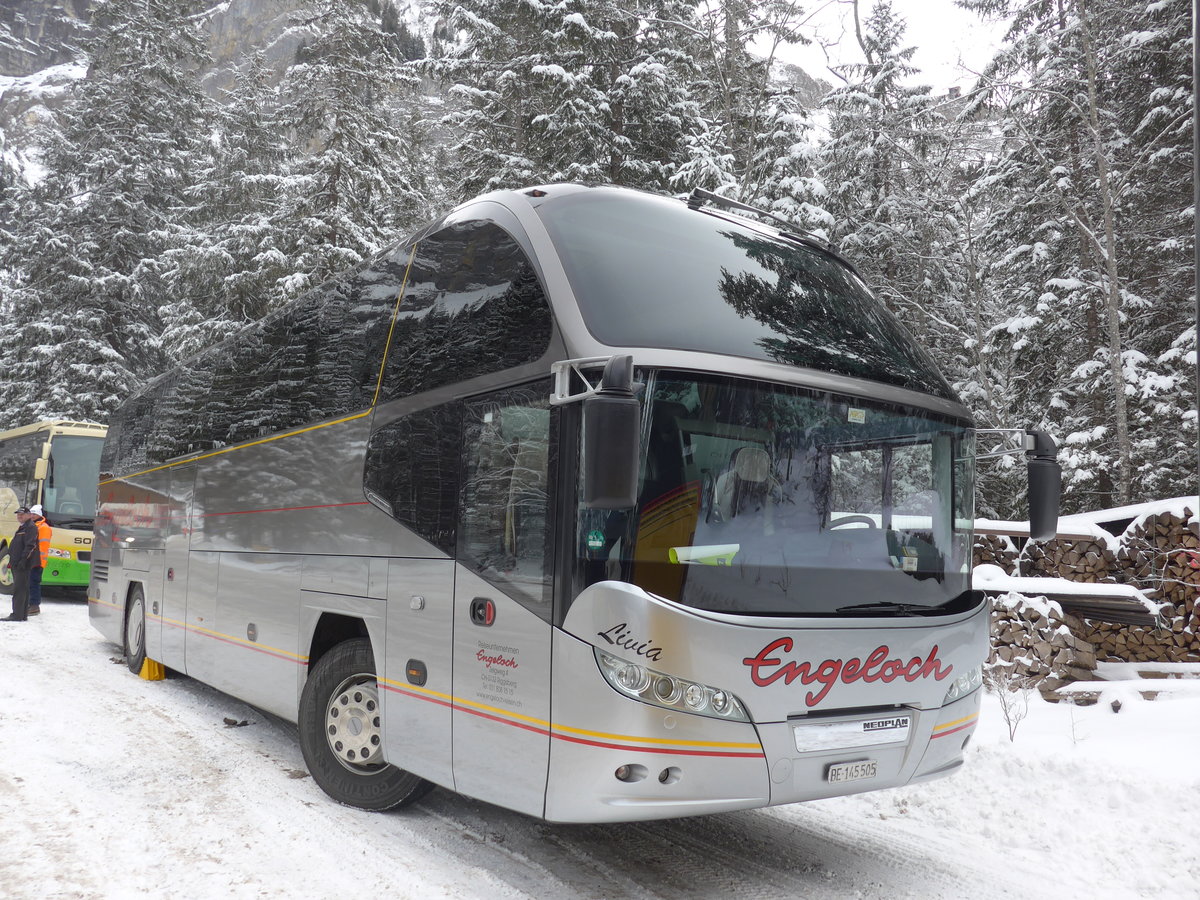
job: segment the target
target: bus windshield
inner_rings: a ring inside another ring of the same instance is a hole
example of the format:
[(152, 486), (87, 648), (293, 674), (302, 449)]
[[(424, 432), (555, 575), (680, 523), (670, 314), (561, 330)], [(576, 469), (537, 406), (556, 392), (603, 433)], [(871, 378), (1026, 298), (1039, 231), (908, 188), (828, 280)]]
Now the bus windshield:
[(557, 250), (589, 331), (601, 342), (612, 347), (655, 347), (708, 352), (763, 360), (876, 381), (951, 399), (954, 394), (929, 356), (849, 267), (822, 250), (743, 222), (713, 215), (667, 198), (596, 188), (547, 201), (538, 210)]
[(972, 432), (965, 424), (923, 410), (802, 389), (717, 377), (685, 377), (674, 373), (648, 377), (639, 502), (632, 511), (580, 510), (579, 570), (583, 583), (624, 578), (648, 591), (695, 608), (738, 614), (784, 616), (924, 615), (975, 606), (968, 584), (973, 487)]
[(104, 442), (102, 437), (59, 435), (52, 440), (50, 462), (43, 497), (44, 512), (52, 526), (92, 528), (96, 512), (96, 502), (100, 457)]

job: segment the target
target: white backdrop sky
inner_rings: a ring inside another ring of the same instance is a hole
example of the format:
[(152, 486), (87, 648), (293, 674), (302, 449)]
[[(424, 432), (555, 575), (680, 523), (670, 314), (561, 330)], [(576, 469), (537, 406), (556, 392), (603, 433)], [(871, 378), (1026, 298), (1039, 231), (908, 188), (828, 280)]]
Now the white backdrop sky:
[[(938, 94), (957, 84), (966, 90), (974, 80), (974, 75), (989, 61), (1005, 30), (1004, 23), (982, 22), (976, 14), (960, 9), (950, 0), (892, 0), (893, 9), (906, 20), (905, 45), (917, 48), (912, 62), (922, 72), (915, 82), (929, 84)], [(853, 0), (815, 0), (810, 6), (811, 14), (810, 23), (816, 30), (821, 43), (785, 48), (781, 55), (785, 60), (799, 65), (812, 75), (835, 84), (839, 82), (829, 71), (828, 66), (862, 62), (863, 58), (854, 31)], [(861, 19), (865, 22), (873, 5), (873, 0), (859, 0)]]

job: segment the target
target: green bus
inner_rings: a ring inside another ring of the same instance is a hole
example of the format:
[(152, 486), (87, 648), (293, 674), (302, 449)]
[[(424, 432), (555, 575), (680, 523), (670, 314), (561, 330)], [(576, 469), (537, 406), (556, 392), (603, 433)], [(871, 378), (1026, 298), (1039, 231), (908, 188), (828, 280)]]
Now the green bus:
[(15, 512), (18, 507), (40, 504), (53, 533), (42, 582), (43, 586), (85, 591), (90, 578), (100, 454), (107, 431), (106, 425), (55, 420), (39, 422), (0, 432), (0, 593), (12, 594), (13, 576), (9, 565), (8, 546), (17, 527)]

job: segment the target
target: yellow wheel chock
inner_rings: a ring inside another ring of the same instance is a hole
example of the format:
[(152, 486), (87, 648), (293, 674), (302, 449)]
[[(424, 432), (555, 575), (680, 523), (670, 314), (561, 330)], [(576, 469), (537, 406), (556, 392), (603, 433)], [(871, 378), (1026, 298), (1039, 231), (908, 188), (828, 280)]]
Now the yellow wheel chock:
[(140, 671), (139, 677), (148, 681), (163, 680), (166, 678), (165, 667), (161, 662), (146, 658)]

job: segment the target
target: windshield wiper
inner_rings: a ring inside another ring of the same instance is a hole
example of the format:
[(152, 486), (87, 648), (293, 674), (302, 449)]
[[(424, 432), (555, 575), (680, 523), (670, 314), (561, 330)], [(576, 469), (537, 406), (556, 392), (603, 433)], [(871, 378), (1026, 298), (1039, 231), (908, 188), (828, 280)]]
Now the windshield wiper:
[(61, 515), (50, 513), (52, 525), (63, 527), (79, 524), (90, 527), (94, 526), (94, 517), (85, 516)]
[(912, 604), (906, 604), (883, 601), (845, 606), (836, 609), (835, 612), (839, 614), (867, 615), (882, 614), (913, 615), (933, 615), (944, 611), (943, 607), (931, 607)]
[(961, 613), (978, 607), (985, 599), (984, 592), (976, 590), (966, 590), (950, 600), (936, 606), (927, 606), (884, 601), (844, 606), (835, 610), (837, 614), (858, 615), (865, 616), (883, 614), (914, 616), (929, 616)]

